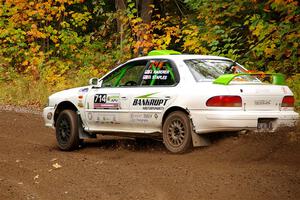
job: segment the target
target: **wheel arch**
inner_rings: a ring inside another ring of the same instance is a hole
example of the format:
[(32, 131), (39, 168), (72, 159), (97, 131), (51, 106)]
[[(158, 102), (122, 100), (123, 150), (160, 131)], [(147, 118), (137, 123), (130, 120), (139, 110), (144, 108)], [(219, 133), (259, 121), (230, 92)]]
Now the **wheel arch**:
[(188, 115), (190, 119), (192, 132), (191, 131), (192, 137), (192, 143), (194, 147), (205, 146), (209, 146), (211, 143), (209, 139), (205, 136), (197, 134), (196, 134), (194, 125), (192, 117), (191, 118), (190, 113), (187, 107), (185, 110), (183, 107), (177, 106), (173, 106), (169, 108), (168, 108), (164, 114), (162, 120), (162, 128), (163, 126), (165, 121), (168, 115), (172, 113), (173, 112), (177, 111), (181, 111)]
[(188, 110), (183, 108), (179, 106), (173, 106), (169, 108), (164, 112), (162, 120), (162, 126), (163, 126), (166, 119), (169, 114), (176, 111), (181, 111), (188, 115), (189, 117), (189, 113)]
[(64, 102), (60, 102), (57, 106), (54, 113), (54, 126), (55, 126), (57, 119), (59, 115), (62, 111), (67, 109), (72, 110), (76, 112), (78, 111), (78, 109), (72, 102), (68, 101), (62, 101)]

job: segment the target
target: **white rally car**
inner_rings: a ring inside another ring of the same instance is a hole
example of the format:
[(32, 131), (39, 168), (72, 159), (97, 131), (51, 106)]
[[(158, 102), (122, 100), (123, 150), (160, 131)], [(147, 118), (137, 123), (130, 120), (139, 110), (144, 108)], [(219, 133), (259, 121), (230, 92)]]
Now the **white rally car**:
[(59, 148), (63, 150), (71, 150), (78, 147), (80, 142), (85, 138), (93, 138), (97, 134), (116, 135), (130, 137), (161, 137), (168, 150), (174, 153), (181, 153), (187, 151), (190, 147), (207, 145), (209, 141), (204, 137), (205, 133), (247, 130), (273, 131), (281, 127), (295, 127), (298, 119), (298, 113), (294, 112), (294, 98), (290, 89), (284, 85), (283, 77), (279, 74), (270, 74), (271, 78), (264, 74), (262, 78), (270, 80), (274, 83), (267, 83), (258, 79), (258, 74), (252, 74), (239, 64), (227, 58), (214, 56), (192, 55), (184, 55), (172, 50), (151, 51), (148, 56), (133, 59), (121, 65), (99, 79), (95, 78), (91, 79), (89, 86), (65, 90), (54, 94), (49, 97), (48, 104), (43, 113), (46, 126), (55, 128)]

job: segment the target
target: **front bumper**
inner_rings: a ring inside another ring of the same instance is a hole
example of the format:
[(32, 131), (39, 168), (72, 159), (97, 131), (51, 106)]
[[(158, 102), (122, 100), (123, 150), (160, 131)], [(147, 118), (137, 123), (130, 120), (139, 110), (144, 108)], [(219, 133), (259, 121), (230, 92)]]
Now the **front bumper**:
[(46, 127), (50, 127), (54, 128), (54, 114), (55, 110), (54, 107), (47, 107), (43, 109), (43, 116), (45, 124)]
[(190, 110), (190, 114), (194, 128), (197, 133), (204, 133), (224, 131), (252, 130), (256, 130), (258, 126), (259, 119), (272, 119), (273, 125), (271, 132), (283, 127), (287, 127), (296, 128), (299, 117), (299, 114), (293, 111), (212, 111), (194, 110)]

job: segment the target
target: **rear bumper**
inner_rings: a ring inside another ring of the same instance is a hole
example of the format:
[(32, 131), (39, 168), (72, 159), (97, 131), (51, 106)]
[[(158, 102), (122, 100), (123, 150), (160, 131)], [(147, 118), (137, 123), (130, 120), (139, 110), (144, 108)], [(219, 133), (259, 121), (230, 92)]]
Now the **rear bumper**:
[(299, 114), (293, 111), (212, 111), (194, 110), (190, 110), (190, 113), (195, 130), (198, 133), (205, 133), (223, 131), (253, 130), (256, 130), (258, 126), (258, 119), (273, 119), (273, 127), (272, 131), (285, 127), (296, 128), (299, 117)]
[(43, 109), (43, 116), (45, 124), (46, 127), (50, 127), (54, 128), (54, 114), (55, 110), (54, 107), (47, 107)]

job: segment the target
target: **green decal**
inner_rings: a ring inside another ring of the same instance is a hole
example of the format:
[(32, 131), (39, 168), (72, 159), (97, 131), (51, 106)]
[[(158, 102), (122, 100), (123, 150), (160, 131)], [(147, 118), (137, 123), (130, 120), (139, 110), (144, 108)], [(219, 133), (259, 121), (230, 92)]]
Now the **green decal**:
[(166, 63), (166, 66), (170, 73), (172, 79), (175, 83), (175, 77), (172, 69), (169, 64), (170, 63)]
[(220, 76), (212, 82), (215, 84), (228, 85), (229, 85), (230, 82), (235, 78), (239, 76), (259, 76), (271, 75), (272, 77), (272, 84), (277, 85), (285, 85), (285, 78), (283, 74), (279, 73), (241, 73), (239, 74), (225, 74)]
[[(136, 97), (134, 98), (149, 98), (153, 95), (159, 93), (157, 92), (153, 93), (151, 93), (144, 95)], [(152, 96), (152, 98), (153, 98), (153, 97)]]
[(180, 55), (181, 53), (177, 51), (171, 50), (153, 50), (149, 52), (148, 55), (149, 56), (165, 55)]
[[(152, 78), (150, 85), (151, 86), (153, 86), (155, 83), (157, 75), (155, 72), (159, 70), (159, 68), (156, 68), (152, 63), (152, 68), (154, 72), (155, 73)], [(153, 69), (153, 68), (154, 68), (155, 69)]]

